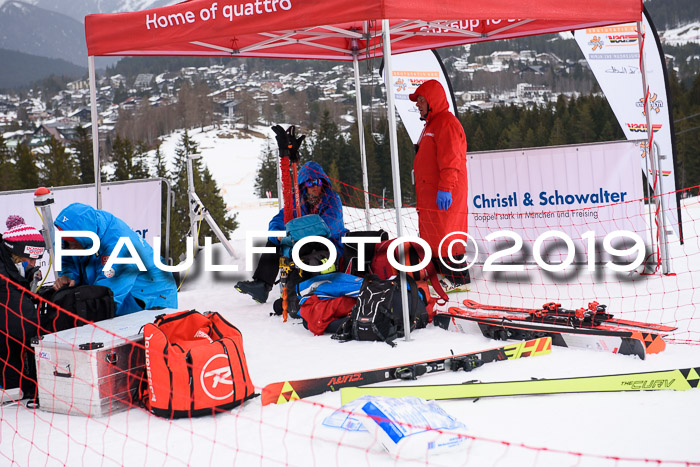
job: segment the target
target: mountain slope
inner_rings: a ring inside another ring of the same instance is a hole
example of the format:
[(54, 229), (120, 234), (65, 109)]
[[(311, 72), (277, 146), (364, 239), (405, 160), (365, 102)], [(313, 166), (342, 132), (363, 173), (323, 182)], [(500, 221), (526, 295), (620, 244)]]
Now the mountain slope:
[[(23, 53), (65, 60), (78, 65), (85, 66), (87, 62), (87, 50), (83, 25), (74, 19), (59, 13), (48, 11), (23, 2), (15, 1), (9, 1), (0, 6), (0, 48), (19, 51)], [(70, 2), (59, 2), (63, 4)]]
[(40, 8), (69, 16), (77, 21), (84, 22), (84, 17), (89, 14), (121, 12), (128, 11), (136, 11), (176, 4), (183, 0), (58, 0), (24, 0), (25, 2)]
[(53, 59), (32, 55), (10, 50), (0, 49), (0, 61), (3, 65), (0, 68), (0, 89), (7, 89), (29, 84), (47, 77), (51, 75), (64, 76), (76, 78), (82, 77), (87, 73), (87, 69), (73, 64), (61, 59)]

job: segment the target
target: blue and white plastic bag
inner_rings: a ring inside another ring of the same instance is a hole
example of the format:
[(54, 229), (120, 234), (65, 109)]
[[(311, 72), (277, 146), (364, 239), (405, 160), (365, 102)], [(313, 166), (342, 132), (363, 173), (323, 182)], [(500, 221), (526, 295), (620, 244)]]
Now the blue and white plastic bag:
[(362, 424), (382, 445), (394, 458), (424, 458), (428, 455), (449, 452), (466, 448), (468, 439), (465, 425), (446, 413), (441, 407), (434, 402), (414, 397), (395, 398), (374, 396), (364, 402), (360, 409), (366, 416), (359, 417)]

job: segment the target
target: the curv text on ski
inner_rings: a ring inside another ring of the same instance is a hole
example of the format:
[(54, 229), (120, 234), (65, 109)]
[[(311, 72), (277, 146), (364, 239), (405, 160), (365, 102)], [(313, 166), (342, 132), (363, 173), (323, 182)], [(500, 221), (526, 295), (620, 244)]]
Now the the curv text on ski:
[(343, 388), (341, 392), (342, 403), (345, 404), (362, 396), (368, 395), (394, 397), (404, 397), (408, 396), (419, 397), (429, 400), (441, 400), (521, 395), (536, 395), (570, 393), (672, 390), (686, 390), (698, 387), (700, 380), (700, 367), (626, 374), (619, 374), (599, 376), (589, 376), (555, 379), (536, 379), (520, 381), (490, 382), (469, 382), (462, 384), (372, 387)]
[(486, 363), (547, 354), (551, 352), (551, 340), (548, 336), (489, 349), (459, 354), (441, 358), (428, 360), (402, 365), (308, 379), (278, 382), (269, 384), (263, 388), (261, 401), (263, 405), (283, 403), (321, 394), (328, 391), (336, 391), (344, 387), (351, 387), (394, 380), (413, 380), (422, 375), (448, 371), (469, 371)]

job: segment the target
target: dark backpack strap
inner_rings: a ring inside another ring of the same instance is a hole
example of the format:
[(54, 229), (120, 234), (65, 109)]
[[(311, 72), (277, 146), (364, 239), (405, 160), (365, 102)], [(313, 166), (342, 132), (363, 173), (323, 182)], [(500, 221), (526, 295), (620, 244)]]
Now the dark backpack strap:
[(331, 339), (336, 340), (340, 342), (345, 342), (349, 341), (353, 339), (352, 334), (352, 319), (349, 315), (339, 326), (335, 333), (331, 337)]

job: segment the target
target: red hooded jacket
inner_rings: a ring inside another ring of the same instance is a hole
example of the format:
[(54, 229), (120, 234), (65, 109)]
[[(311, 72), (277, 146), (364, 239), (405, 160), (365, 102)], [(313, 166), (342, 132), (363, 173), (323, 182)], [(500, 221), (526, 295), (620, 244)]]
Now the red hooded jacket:
[[(434, 256), (438, 256), (438, 247), (444, 236), (456, 231), (468, 232), (468, 184), (466, 158), (467, 145), (465, 133), (460, 122), (450, 111), (445, 92), (440, 82), (430, 79), (417, 88), (414, 94), (423, 96), (426, 100), (429, 108), (423, 133), (419, 142), (419, 148), (414, 161), (414, 170), (420, 235), (430, 246)], [(451, 207), (445, 211), (438, 210), (436, 199), (438, 190), (450, 192), (453, 200)], [(444, 243), (439, 255), (446, 258), (449, 240)], [(464, 253), (464, 248), (456, 245), (452, 250), (453, 255)]]

